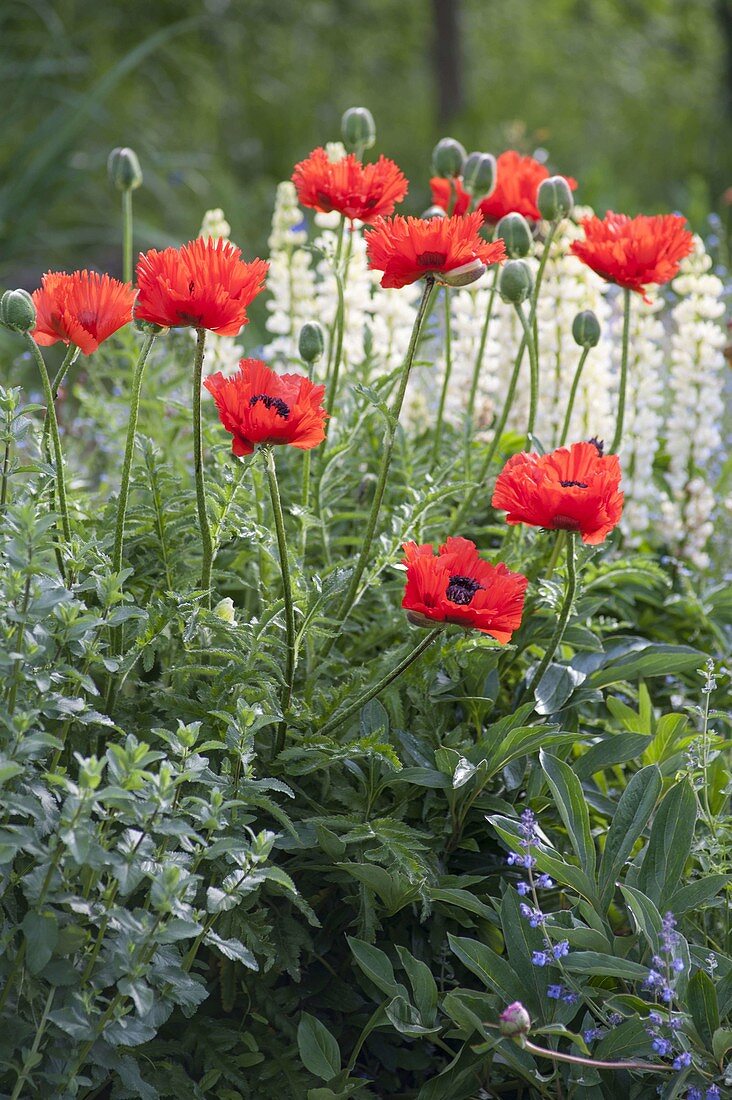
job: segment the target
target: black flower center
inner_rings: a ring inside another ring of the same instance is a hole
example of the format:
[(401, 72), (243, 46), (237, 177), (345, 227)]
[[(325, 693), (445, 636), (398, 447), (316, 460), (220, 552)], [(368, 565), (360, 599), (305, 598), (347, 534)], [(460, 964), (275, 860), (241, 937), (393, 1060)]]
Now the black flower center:
[(258, 402), (262, 402), (267, 410), (274, 409), (277, 415), (284, 419), (288, 418), (290, 414), (290, 409), (286, 402), (280, 398), (264, 394), (259, 394), (251, 397), (249, 401), (250, 407), (254, 407)]
[(596, 437), (593, 437), (587, 441), (591, 444), (594, 445), (598, 453), (598, 456), (604, 456), (604, 440), (600, 440)]
[(566, 487), (578, 487), (584, 489), (588, 489), (588, 484), (577, 480), (561, 480), (560, 482), (561, 486)]
[(452, 602), (461, 605), (466, 606), (470, 604), (476, 592), (484, 587), (478, 582), (472, 578), (459, 575), (454, 575), (450, 577), (446, 593), (447, 598)]
[(438, 269), (442, 267), (446, 260), (446, 253), (442, 252), (431, 252), (427, 251), (416, 256), (417, 265), (429, 269)]

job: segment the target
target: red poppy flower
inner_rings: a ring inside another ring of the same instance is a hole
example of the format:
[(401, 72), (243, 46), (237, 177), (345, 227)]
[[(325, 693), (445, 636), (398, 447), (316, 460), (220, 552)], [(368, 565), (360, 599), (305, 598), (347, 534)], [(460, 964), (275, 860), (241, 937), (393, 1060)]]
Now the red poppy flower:
[(471, 196), (464, 188), (460, 177), (456, 177), (452, 180), (439, 177), (434, 177), (429, 180), (433, 204), (448, 212), (452, 203), (452, 215), (461, 215), (468, 211), (471, 201)]
[(198, 238), (178, 249), (168, 248), (161, 252), (154, 249), (140, 256), (136, 271), (139, 291), (134, 311), (135, 318), (165, 327), (185, 326), (206, 329), (223, 336), (236, 336), (248, 320), (246, 309), (263, 287), (269, 264), (259, 259), (247, 263), (242, 261), (240, 249), (224, 239)]
[(618, 489), (622, 473), (617, 454), (603, 455), (602, 444), (592, 441), (573, 444), (569, 449), (562, 447), (548, 454), (520, 453), (509, 459), (497, 480), (492, 501), (493, 507), (507, 510), (506, 522), (510, 524), (522, 523), (547, 529), (578, 531), (586, 544), (599, 544), (618, 523), (622, 515), (623, 495)]
[(472, 279), (477, 277), (478, 267), (502, 261), (506, 256), (504, 241), (487, 242), (480, 237), (478, 232), (483, 220), (481, 213), (475, 212), (468, 215), (422, 219), (397, 215), (390, 219), (380, 218), (366, 236), (366, 245), (370, 268), (384, 272), (380, 285), (386, 288), (399, 288), (411, 283), (428, 274), (436, 276), (447, 275), (458, 279), (463, 269), (468, 273), (473, 270)]
[(513, 632), (520, 626), (527, 580), (525, 576), (512, 572), (502, 563), (495, 566), (480, 557), (474, 543), (461, 537), (450, 537), (434, 556), (432, 544), (420, 545), (410, 541), (404, 544), (407, 579), (402, 605), (407, 611), (409, 620), (417, 625), (425, 626), (432, 622), (445, 622), (479, 630), (504, 643), (509, 641)]
[[(486, 222), (497, 222), (508, 213), (517, 212), (532, 221), (541, 221), (541, 215), (536, 204), (537, 193), (540, 183), (550, 175), (546, 166), (529, 156), (522, 156), (514, 150), (507, 150), (497, 158), (496, 186), (491, 195), (483, 199), (478, 205), (478, 209), (482, 212)], [(570, 187), (574, 190), (577, 186), (576, 181), (569, 177), (565, 177)]]
[(296, 165), (292, 177), (300, 203), (321, 212), (337, 211), (349, 219), (371, 223), (378, 216), (392, 214), (396, 202), (401, 202), (407, 193), (408, 181), (396, 164), (382, 155), (375, 163), (363, 164), (351, 153), (337, 161), (331, 161), (323, 148), (317, 148), (304, 160)]
[(60, 340), (67, 344), (74, 344), (86, 355), (93, 353), (104, 340), (132, 320), (132, 308), (135, 295), (132, 287), (108, 276), (84, 270), (69, 274), (62, 272), (49, 272), (43, 276), (40, 288), (32, 294), (36, 310), (36, 326), (31, 335), (40, 346), (50, 346)]
[(290, 445), (303, 450), (308, 450), (320, 444), (325, 437), (324, 426), (327, 414), (321, 404), (325, 389), (324, 385), (314, 385), (307, 377), (295, 374), (278, 375), (259, 359), (241, 360), (238, 374), (228, 379), (218, 372), (205, 379), (204, 386), (213, 395), (222, 425), (233, 436), (232, 451), (237, 456), (251, 455), (256, 444)]
[(681, 259), (693, 252), (693, 235), (686, 227), (685, 219), (678, 215), (638, 216), (633, 218), (608, 211), (603, 219), (592, 217), (581, 221), (586, 239), (572, 243), (571, 252), (604, 279), (645, 296), (646, 284), (665, 284), (677, 275)]

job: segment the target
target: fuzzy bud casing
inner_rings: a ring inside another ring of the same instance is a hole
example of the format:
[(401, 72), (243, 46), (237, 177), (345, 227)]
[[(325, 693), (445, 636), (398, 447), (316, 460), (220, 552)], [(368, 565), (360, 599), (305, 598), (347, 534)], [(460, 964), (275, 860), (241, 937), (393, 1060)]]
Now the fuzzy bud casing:
[(36, 325), (36, 309), (31, 295), (23, 289), (5, 291), (0, 300), (0, 323), (12, 330), (18, 332), (30, 332)]
[(466, 159), (463, 170), (463, 185), (466, 191), (473, 196), (487, 197), (495, 190), (496, 180), (496, 158), (491, 154), (479, 152), (472, 152)]
[(501, 1036), (514, 1037), (527, 1035), (531, 1028), (531, 1020), (527, 1011), (521, 1003), (517, 1001), (508, 1006), (499, 1016)]
[(434, 148), (432, 156), (432, 164), (435, 175), (444, 178), (461, 176), (466, 159), (466, 152), (461, 143), (452, 138), (447, 137), (440, 140)]
[(531, 253), (533, 246), (532, 232), (526, 219), (519, 213), (514, 212), (506, 215), (498, 222), (496, 229), (496, 238), (503, 238), (508, 256), (513, 259), (525, 257)]
[(597, 315), (591, 310), (580, 311), (575, 317), (572, 326), (572, 333), (575, 343), (582, 348), (588, 348), (595, 347), (600, 340), (601, 328)]
[(367, 108), (359, 107), (354, 107), (346, 110), (342, 117), (341, 124), (341, 133), (344, 144), (349, 151), (360, 152), (373, 146), (376, 141), (376, 128), (373, 116)]
[(436, 275), (436, 280), (443, 285), (451, 287), (464, 287), (476, 281), (484, 274), (486, 267), (481, 260), (475, 258), (467, 263), (446, 272), (441, 272)]
[(542, 181), (537, 192), (537, 206), (544, 220), (553, 221), (565, 217), (573, 210), (574, 201), (571, 189), (566, 179), (561, 176), (553, 176)]
[(530, 295), (533, 288), (533, 277), (529, 267), (523, 260), (517, 259), (506, 262), (500, 272), (498, 289), (503, 300), (512, 304), (517, 305), (525, 301)]
[(317, 322), (308, 321), (302, 325), (299, 336), (298, 347), (300, 357), (307, 363), (314, 363), (323, 356), (325, 344), (322, 326)]
[(441, 206), (433, 205), (428, 208), (422, 213), (421, 218), (427, 220), (437, 217), (446, 217), (447, 215), (446, 211)]
[(117, 147), (111, 151), (108, 158), (107, 167), (110, 180), (119, 191), (129, 191), (139, 188), (144, 180), (137, 154), (129, 147)]

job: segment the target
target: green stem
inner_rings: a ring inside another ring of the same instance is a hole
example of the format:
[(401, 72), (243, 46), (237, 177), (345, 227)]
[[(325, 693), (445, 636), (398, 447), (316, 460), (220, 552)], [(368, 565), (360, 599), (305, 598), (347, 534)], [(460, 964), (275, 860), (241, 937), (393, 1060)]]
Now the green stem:
[[(326, 387), (326, 392), (329, 392), (332, 367), (335, 348), (337, 319), (337, 313), (330, 327), (325, 381)], [(345, 227), (345, 216), (342, 215), (338, 227), (336, 249), (333, 261), (333, 271), (337, 280), (337, 275), (339, 267), (342, 250)]]
[(539, 292), (553, 241), (561, 220), (551, 222), (545, 239), (531, 300), (531, 324), (534, 340), (535, 353), (538, 365), (539, 353), (539, 346), (537, 312)]
[(577, 391), (585, 363), (590, 350), (590, 346), (586, 346), (583, 350), (576, 369), (572, 383), (562, 430), (558, 445), (561, 447), (565, 445), (569, 431), (570, 423)]
[(130, 399), (130, 409), (126, 442), (118, 500), (112, 565), (114, 571), (118, 573), (122, 567), (125, 518), (128, 504), (131, 473), (138, 420), (141, 389), (144, 370), (150, 351), (155, 340), (155, 334), (150, 334), (145, 337), (134, 371)]
[(131, 189), (127, 189), (122, 192), (123, 250), (123, 281), (127, 283), (132, 281), (133, 231), (132, 194)]
[(450, 288), (445, 286), (444, 291), (445, 355), (445, 367), (434, 435), (434, 439), (430, 463), (430, 467), (434, 469), (439, 457), (445, 408), (453, 366), (452, 359), (451, 315)]
[(211, 573), (213, 557), (213, 542), (207, 513), (203, 464), (201, 401), (202, 378), (205, 349), (206, 330), (198, 327), (193, 376), (193, 425), (194, 467), (198, 518), (202, 549), (202, 559), (200, 587), (204, 590), (207, 606), (211, 605)]
[(631, 302), (631, 291), (624, 288), (624, 309), (621, 362), (616, 429), (610, 449), (610, 453), (618, 453), (622, 440), (626, 399), (627, 383)]
[(29, 1076), (35, 1063), (35, 1058), (38, 1052), (55, 995), (57, 987), (51, 986), (31, 1049), (25, 1059), (22, 1070), (17, 1079), (10, 1100), (20, 1100), (22, 1088)]
[(57, 398), (59, 389), (68, 371), (76, 361), (80, 354), (80, 348), (70, 343), (63, 361), (53, 380), (52, 387), (52, 391), (54, 402)]
[[(576, 590), (575, 532), (567, 532), (566, 558), (567, 576), (564, 599), (560, 614), (553, 634), (545, 653), (524, 694), (522, 702), (526, 702), (533, 697), (535, 689), (540, 685), (542, 679), (562, 640), (571, 612)], [(564, 537), (565, 531), (558, 531), (557, 538)]]
[(324, 650), (324, 656), (328, 653), (355, 600), (363, 573), (367, 565), (388, 477), (399, 419), (421, 330), (429, 311), (435, 290), (434, 278), (428, 275), (416, 316), (403, 366), (398, 390), (392, 406), (384, 433), (381, 466), (360, 553), (352, 573), (348, 589), (341, 604), (337, 617), (337, 628)]
[(481, 334), (480, 340), (473, 371), (466, 414), (465, 435), (466, 461), (466, 473), (469, 465), (470, 441), (472, 435), (474, 419), (474, 413), (480, 374), (482, 367), (490, 324), (492, 318), (497, 289), (500, 265), (496, 263), (493, 274), (493, 280)]
[(54, 456), (56, 490), (57, 490), (62, 533), (64, 542), (68, 544), (71, 538), (62, 450), (61, 446), (52, 388), (45, 362), (38, 346), (29, 333), (24, 333), (24, 339), (35, 360), (39, 370), (47, 408), (46, 415), (49, 424)]
[(422, 655), (437, 639), (442, 632), (443, 626), (431, 630), (407, 656), (388, 673), (359, 696), (353, 702), (329, 719), (318, 731), (319, 736), (329, 734), (392, 683)]
[[(283, 586), (286, 629), (286, 663), (281, 701), (283, 716), (286, 715), (291, 703), (295, 668), (295, 622), (285, 525), (273, 451), (271, 446), (262, 447), (264, 453), (277, 540)], [(280, 753), (284, 747), (287, 721), (284, 716), (276, 732), (275, 753)]]
[(310, 492), (311, 458), (311, 451), (309, 450), (304, 453), (303, 463), (301, 497), (302, 519), (301, 546), (301, 553), (304, 562), (307, 549), (308, 532), (307, 511), (309, 507)]
[(568, 1054), (540, 1047), (525, 1039), (521, 1044), (524, 1048), (532, 1053), (551, 1060), (566, 1062), (575, 1065), (594, 1067), (601, 1069), (646, 1070), (654, 1072), (660, 1070), (675, 1072), (674, 1068), (671, 1064), (657, 1063), (651, 1063), (643, 1061), (605, 1061)]
[[(335, 269), (335, 275), (337, 286), (338, 301), (334, 332), (335, 336), (332, 369), (328, 382), (326, 398), (326, 411), (331, 418), (336, 399), (343, 348), (345, 320), (345, 286), (352, 245), (352, 235), (349, 235), (348, 243), (342, 272), (338, 263)], [(339, 239), (339, 248), (342, 241), (342, 235)]]
[(534, 337), (531, 326), (531, 321), (527, 319), (521, 304), (516, 302), (515, 309), (523, 329), (526, 344), (528, 348), (530, 364), (530, 401), (527, 434), (529, 446), (533, 446), (536, 418), (538, 410), (539, 386), (539, 379), (538, 362)]

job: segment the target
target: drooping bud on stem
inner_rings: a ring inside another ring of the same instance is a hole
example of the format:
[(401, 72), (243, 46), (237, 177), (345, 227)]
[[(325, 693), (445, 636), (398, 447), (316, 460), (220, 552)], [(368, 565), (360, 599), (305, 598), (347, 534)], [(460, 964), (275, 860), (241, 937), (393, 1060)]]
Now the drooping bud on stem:
[(320, 359), (324, 352), (325, 344), (323, 330), (319, 323), (309, 321), (304, 323), (300, 331), (298, 344), (299, 354), (304, 362), (311, 364)]
[(502, 268), (500, 273), (498, 289), (503, 300), (515, 305), (523, 303), (531, 294), (533, 287), (533, 277), (530, 269), (524, 260), (517, 259), (506, 262)]
[(446, 286), (453, 287), (464, 287), (476, 281), (482, 276), (486, 269), (486, 265), (480, 260), (476, 258), (467, 263), (446, 272), (442, 272), (436, 275), (436, 281)]
[(601, 327), (595, 312), (591, 310), (580, 311), (575, 317), (572, 326), (572, 333), (575, 343), (582, 348), (589, 348), (594, 347), (598, 344), (601, 333)]
[(516, 1001), (509, 1005), (499, 1016), (501, 1035), (509, 1037), (525, 1036), (531, 1031), (531, 1018), (521, 1002)]
[(373, 116), (367, 108), (359, 107), (348, 108), (341, 118), (341, 131), (343, 142), (349, 152), (356, 152), (359, 156), (367, 149), (372, 147), (376, 140), (376, 128)]
[(421, 216), (425, 221), (436, 217), (446, 217), (447, 215), (446, 211), (441, 206), (433, 205), (426, 209)]
[(5, 291), (0, 300), (0, 323), (15, 332), (30, 332), (36, 325), (36, 309), (31, 295), (23, 289)]
[(440, 140), (434, 148), (432, 156), (432, 164), (435, 175), (445, 178), (456, 177), (462, 174), (466, 159), (466, 151), (460, 142), (452, 138), (447, 137)]
[(574, 202), (571, 189), (566, 179), (561, 176), (554, 176), (546, 179), (539, 185), (537, 196), (537, 206), (543, 218), (549, 221), (554, 221), (567, 216), (573, 210)]
[(117, 189), (124, 192), (137, 189), (142, 185), (143, 177), (138, 157), (133, 149), (126, 147), (117, 147), (111, 151), (108, 158), (107, 167), (110, 180)]
[(496, 180), (496, 160), (492, 154), (479, 152), (472, 152), (466, 159), (463, 169), (463, 185), (466, 191), (473, 196), (487, 197), (495, 190)]
[(512, 259), (521, 258), (530, 254), (533, 247), (533, 240), (531, 230), (524, 216), (516, 212), (508, 214), (501, 218), (496, 227), (496, 237), (504, 240), (507, 253)]

